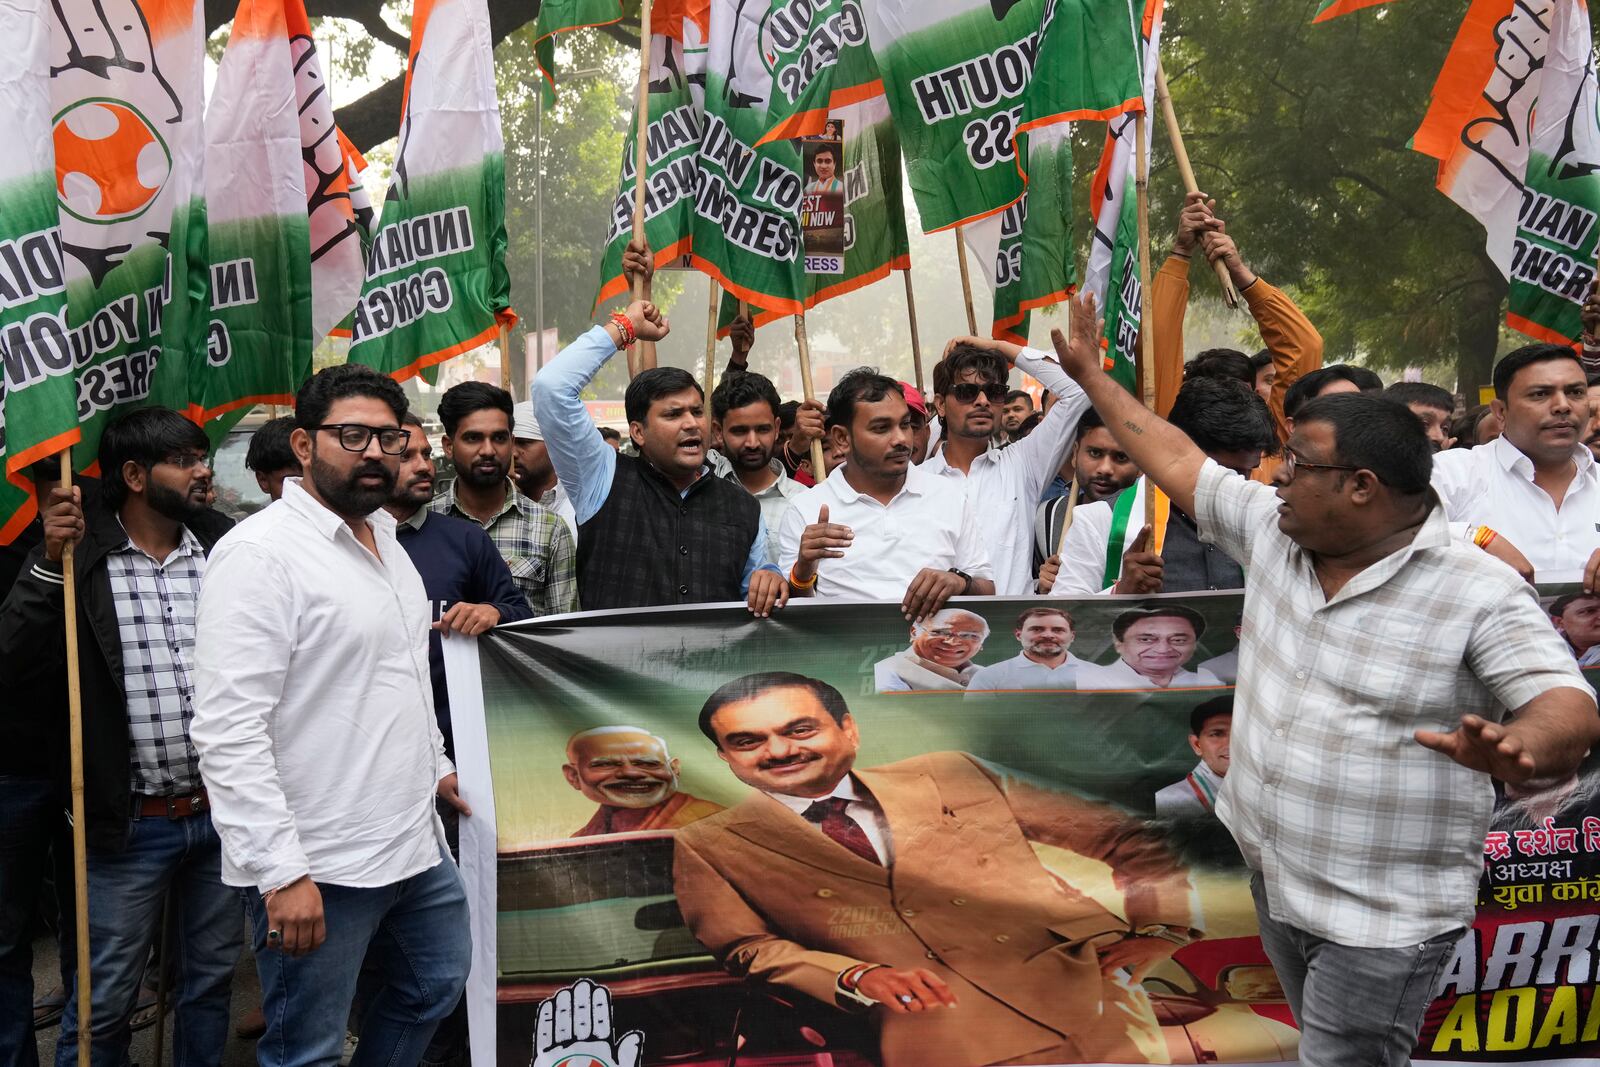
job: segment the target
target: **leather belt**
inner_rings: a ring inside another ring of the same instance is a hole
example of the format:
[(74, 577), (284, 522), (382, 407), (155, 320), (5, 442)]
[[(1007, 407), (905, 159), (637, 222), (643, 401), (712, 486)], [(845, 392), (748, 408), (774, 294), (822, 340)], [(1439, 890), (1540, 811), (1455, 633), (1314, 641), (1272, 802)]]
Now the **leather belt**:
[(133, 814), (138, 817), (165, 817), (171, 819), (183, 818), (209, 811), (208, 796), (203, 786), (193, 793), (181, 796), (156, 796), (135, 794), (133, 798)]

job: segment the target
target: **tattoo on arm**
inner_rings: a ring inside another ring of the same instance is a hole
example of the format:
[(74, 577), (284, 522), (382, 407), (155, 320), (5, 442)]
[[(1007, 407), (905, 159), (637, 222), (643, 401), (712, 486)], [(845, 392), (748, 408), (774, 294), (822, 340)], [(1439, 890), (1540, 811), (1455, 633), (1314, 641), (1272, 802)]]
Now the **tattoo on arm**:
[(1131, 420), (1124, 420), (1123, 426), (1135, 434), (1142, 435), (1145, 430), (1136, 422)]

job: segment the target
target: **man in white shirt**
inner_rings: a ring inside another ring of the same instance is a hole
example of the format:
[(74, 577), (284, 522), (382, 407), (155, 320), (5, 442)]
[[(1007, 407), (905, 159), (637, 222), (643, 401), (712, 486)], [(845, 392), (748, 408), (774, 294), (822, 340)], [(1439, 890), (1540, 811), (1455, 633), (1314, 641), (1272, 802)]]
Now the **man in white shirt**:
[(1073, 621), (1068, 610), (1052, 607), (1029, 607), (1018, 616), (1013, 634), (1022, 648), (1018, 656), (979, 668), (967, 686), (968, 692), (1067, 689), (1076, 688), (1076, 675), (1082, 661), (1071, 655), (1069, 649), (1075, 635)]
[(1183, 669), (1198, 649), (1199, 638), (1204, 634), (1205, 622), (1198, 612), (1181, 605), (1161, 605), (1124, 611), (1113, 620), (1113, 643), (1119, 658), (1107, 665), (1083, 663), (1077, 671), (1077, 688), (1084, 690), (1108, 690), (1221, 686), (1221, 680), (1205, 669), (1191, 671)]
[(831, 442), (848, 457), (821, 483), (791, 500), (780, 524), (780, 567), (788, 576), (793, 595), (866, 600), (899, 599), (907, 621), (917, 621), (937, 612), (951, 595), (994, 595), (995, 586), (986, 547), (981, 539), (973, 500), (958, 486), (911, 462), (913, 433), (911, 416), (899, 383), (866, 367), (847, 373), (829, 394), (826, 420)]
[(910, 647), (875, 664), (875, 684), (879, 692), (912, 691), (959, 691), (967, 685), (978, 669), (972, 662), (981, 650), (990, 632), (989, 623), (975, 612), (956, 608), (945, 608), (923, 621), (912, 623)]
[(1190, 716), (1189, 746), (1200, 759), (1193, 771), (1184, 778), (1159, 790), (1154, 797), (1157, 815), (1165, 817), (1207, 815), (1214, 813), (1215, 803), (1228, 769), (1233, 707), (1233, 696), (1213, 697), (1196, 706)]
[(1600, 594), (1574, 593), (1559, 597), (1549, 605), (1548, 611), (1556, 629), (1566, 640), (1581, 667), (1600, 665)]
[(1544, 616), (1532, 589), (1509, 569), (1454, 541), (1428, 482), (1432, 459), (1420, 421), (1390, 402), (1367, 396), (1321, 396), (1300, 409), (1272, 488), (1226, 471), (1104, 374), (1093, 296), (1073, 300), (1071, 343), (1055, 332), (1056, 349), (1133, 459), (1221, 546), (1247, 567), (1241, 662), (1228, 780), (1216, 807), (1249, 865), (1261, 937), (1300, 1030), (1299, 1060), (1310, 1067), (1367, 1063), (1408, 1064), (1438, 973), (1472, 920), (1493, 800), (1490, 777), (1517, 784), (1568, 777), (1600, 736), (1594, 696)]
[(777, 563), (779, 525), (789, 501), (808, 488), (789, 476), (782, 461), (775, 458), (780, 430), (780, 400), (775, 386), (766, 376), (746, 371), (725, 376), (716, 386), (710, 398), (715, 438), (720, 439), (720, 448), (708, 451), (707, 458), (715, 474), (740, 486), (757, 500), (767, 532), (767, 563)]
[(287, 481), (282, 499), (233, 529), (212, 554), (197, 616), (197, 693), (192, 735), (223, 847), (223, 880), (245, 890), (268, 1027), (257, 1050), (263, 1067), (337, 1063), (358, 975), (366, 958), (383, 980), (363, 1019), (361, 1058), (372, 1063), (417, 1064), (439, 1022), (452, 1011), (464, 986), (471, 951), (465, 894), (435, 809), (435, 793), (465, 814), (432, 708), (428, 651), (429, 603), (417, 570), (396, 540), (394, 519), (380, 508), (391, 496), (409, 433), (401, 424), (407, 400), (396, 382), (360, 365), (340, 365), (322, 371), (300, 388), (291, 443), (307, 477)]
[[(999, 341), (962, 336), (949, 343), (935, 378), (934, 402), (943, 427), (943, 444), (922, 466), (948, 483), (963, 489), (976, 510), (980, 534), (988, 551), (998, 596), (1027, 596), (1035, 590), (1031, 529), (1039, 500), (1064, 463), (1073, 443), (1078, 419), (1089, 406), (1081, 392), (1046, 353)], [(1007, 379), (1013, 366), (1037, 378), (1058, 399), (1031, 433), (1004, 448), (996, 447), (995, 436), (1008, 390)]]
[(1485, 539), (1476, 527), (1486, 527), (1497, 535), (1484, 548), (1521, 570), (1529, 566), (1535, 579), (1542, 582), (1582, 581), (1592, 589), (1600, 564), (1600, 467), (1582, 441), (1590, 414), (1586, 376), (1574, 350), (1564, 345), (1530, 344), (1507, 355), (1494, 367), (1492, 411), (1504, 419), (1503, 435), (1483, 446), (1443, 451), (1434, 458), (1432, 481), (1458, 537)]

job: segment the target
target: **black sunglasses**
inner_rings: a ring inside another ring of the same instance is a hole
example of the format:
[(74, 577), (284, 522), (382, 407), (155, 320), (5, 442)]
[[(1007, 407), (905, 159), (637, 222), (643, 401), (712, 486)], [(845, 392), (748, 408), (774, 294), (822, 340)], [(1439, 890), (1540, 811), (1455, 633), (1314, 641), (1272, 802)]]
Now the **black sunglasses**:
[(981, 393), (993, 404), (1000, 404), (1010, 391), (1004, 383), (956, 383), (951, 386), (948, 394), (960, 403), (967, 404), (974, 403)]

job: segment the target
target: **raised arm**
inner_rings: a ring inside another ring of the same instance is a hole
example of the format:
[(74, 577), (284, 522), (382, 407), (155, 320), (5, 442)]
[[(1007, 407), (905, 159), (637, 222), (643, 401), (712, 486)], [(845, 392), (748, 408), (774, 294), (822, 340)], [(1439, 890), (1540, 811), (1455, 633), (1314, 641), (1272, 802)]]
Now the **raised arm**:
[(1194, 496), (1200, 470), (1207, 457), (1187, 436), (1148, 409), (1104, 372), (1099, 342), (1103, 326), (1092, 294), (1087, 292), (1071, 299), (1070, 340), (1058, 329), (1052, 330), (1052, 341), (1063, 368), (1080, 385), (1123, 450), (1131, 457), (1148, 478), (1154, 481), (1185, 514), (1194, 515)]

